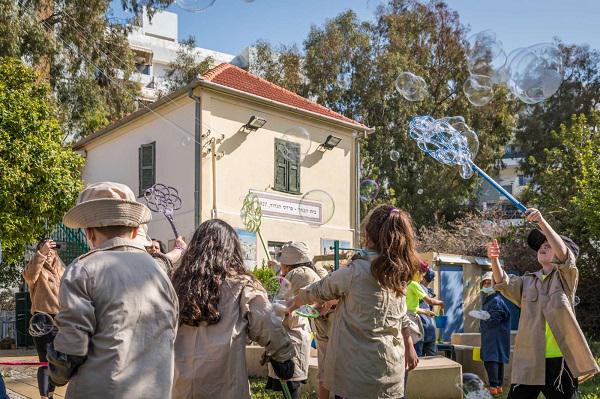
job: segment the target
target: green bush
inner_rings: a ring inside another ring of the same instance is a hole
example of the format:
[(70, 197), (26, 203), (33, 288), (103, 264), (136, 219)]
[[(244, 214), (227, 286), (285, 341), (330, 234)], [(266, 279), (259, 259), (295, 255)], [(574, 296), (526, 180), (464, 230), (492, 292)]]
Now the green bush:
[(257, 268), (252, 272), (255, 277), (259, 280), (271, 298), (275, 295), (279, 287), (277, 280), (275, 279), (276, 275), (274, 270), (269, 267), (264, 263), (261, 267)]

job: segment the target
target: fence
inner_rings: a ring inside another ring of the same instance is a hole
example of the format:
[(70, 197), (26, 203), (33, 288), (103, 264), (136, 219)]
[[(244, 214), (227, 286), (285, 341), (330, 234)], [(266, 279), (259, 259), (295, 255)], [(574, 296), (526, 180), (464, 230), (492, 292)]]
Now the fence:
[(0, 311), (0, 339), (8, 337), (13, 338), (16, 342), (16, 334), (15, 315), (15, 311), (8, 311), (2, 310), (4, 311)]

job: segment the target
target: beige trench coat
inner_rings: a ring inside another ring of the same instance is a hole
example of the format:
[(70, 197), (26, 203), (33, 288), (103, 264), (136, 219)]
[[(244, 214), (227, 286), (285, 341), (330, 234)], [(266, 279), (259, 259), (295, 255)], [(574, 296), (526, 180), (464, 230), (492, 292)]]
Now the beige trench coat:
[(130, 240), (115, 238), (104, 243), (101, 247), (78, 258), (65, 270), (60, 289), (60, 310), (56, 318), (59, 330), (53, 344), (58, 351), (73, 355), (87, 355), (86, 361), (80, 366), (68, 385), (66, 398), (96, 399), (169, 398), (173, 379), (174, 346), (178, 316), (178, 303), (176, 294), (167, 276), (143, 247)]
[(401, 329), (408, 326), (405, 296), (397, 297), (393, 292), (383, 289), (371, 273), (369, 260), (358, 259), (351, 262), (347, 268), (340, 269), (301, 291), (300, 295), (303, 301), (309, 303), (339, 299), (331, 327), (325, 362), (324, 385), (334, 394), (350, 399), (402, 398), (404, 391), (405, 359)]
[(64, 272), (63, 262), (59, 259), (57, 254), (52, 266), (46, 263), (46, 256), (37, 251), (25, 268), (23, 274), (25, 280), (29, 286), (32, 304), (31, 309), (31, 313), (39, 312), (43, 312), (54, 315), (59, 311), (59, 303), (58, 296), (61, 279)]
[(252, 340), (265, 347), (268, 355), (276, 361), (282, 362), (292, 358), (294, 354), (292, 344), (279, 319), (274, 313), (266, 293), (259, 283), (255, 283), (247, 276), (228, 277), (221, 287), (221, 298), (219, 302), (220, 321), (212, 325), (203, 324), (197, 327), (180, 325), (175, 346), (175, 380), (173, 388), (173, 398), (214, 399), (250, 399), (245, 350), (248, 339)]
[(545, 385), (545, 322), (547, 321), (568, 366), (574, 377), (578, 377), (581, 383), (600, 371), (594, 359), (576, 319), (572, 305), (578, 282), (578, 271), (573, 253), (569, 250), (567, 260), (563, 263), (556, 263), (555, 269), (542, 281), (542, 270), (522, 276), (509, 276), (504, 272), (502, 283), (495, 285), (495, 289), (499, 291), (507, 298), (521, 308), (521, 313), (513, 358), (511, 380), (512, 384), (537, 385)]
[[(293, 377), (288, 381), (303, 381), (308, 379), (309, 362), (311, 343), (311, 329), (309, 319), (293, 314), (286, 316), (283, 322), (285, 328), (291, 338), (295, 353), (293, 360), (295, 367)], [(321, 279), (313, 270), (308, 267), (303, 266), (294, 269), (287, 273), (286, 278), (290, 283), (291, 287), (291, 294), (295, 297), (301, 289)], [(278, 379), (269, 363), (269, 377)]]

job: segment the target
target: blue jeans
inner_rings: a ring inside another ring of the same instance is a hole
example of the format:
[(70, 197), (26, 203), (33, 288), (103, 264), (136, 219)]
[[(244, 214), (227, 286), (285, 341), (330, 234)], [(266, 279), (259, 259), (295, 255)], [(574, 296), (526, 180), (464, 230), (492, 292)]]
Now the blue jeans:
[(419, 357), (428, 356), (436, 356), (437, 354), (437, 346), (435, 341), (427, 342), (420, 341), (415, 344), (415, 350), (417, 354)]
[(0, 399), (10, 399), (7, 394), (6, 389), (5, 383), (1, 375), (0, 376)]

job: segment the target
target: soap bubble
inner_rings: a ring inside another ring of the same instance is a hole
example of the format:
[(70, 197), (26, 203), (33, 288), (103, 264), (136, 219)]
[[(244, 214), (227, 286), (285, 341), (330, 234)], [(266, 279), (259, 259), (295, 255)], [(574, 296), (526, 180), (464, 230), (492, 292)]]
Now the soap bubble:
[(180, 145), (183, 147), (185, 147), (191, 144), (193, 140), (192, 139), (192, 138), (187, 135), (180, 139)]
[(391, 160), (395, 162), (397, 162), (400, 158), (400, 154), (399, 152), (395, 150), (391, 150), (389, 154)]
[(464, 373), (456, 380), (456, 386), (463, 395), (464, 399), (492, 399), (492, 395), (490, 393), (485, 387), (484, 383), (478, 375), (471, 373)]
[(486, 320), (490, 319), (491, 316), (490, 316), (489, 312), (482, 310), (473, 310), (469, 312), (469, 316), (481, 320)]
[(578, 306), (580, 303), (580, 297), (576, 296), (575, 295), (573, 302), (573, 306)]
[(278, 142), (277, 147), (278, 152), (288, 161), (299, 162), (309, 153), (312, 145), (311, 137), (309, 133), (305, 128), (299, 126), (295, 126), (283, 132), (285, 133), (279, 138), (287, 143)]
[(552, 96), (559, 88), (563, 78), (563, 71), (562, 54), (559, 48), (553, 44), (545, 43), (540, 43), (520, 50), (514, 54), (511, 54), (512, 58), (509, 67), (510, 78), (508, 82), (508, 86), (512, 93), (522, 101), (528, 104), (533, 104), (538, 103)]
[(416, 75), (410, 72), (402, 72), (397, 78), (395, 82), (395, 86), (397, 91), (407, 100), (412, 101), (420, 101), (424, 99), (428, 94), (427, 89), (427, 85), (425, 81), (422, 77)]
[(192, 12), (200, 12), (205, 10), (211, 7), (217, 0), (176, 0), (175, 3), (181, 8), (187, 11)]
[(495, 33), (490, 30), (486, 30), (473, 35), (468, 39), (467, 58), (467, 63), (470, 73), (476, 75), (483, 75), (491, 77), (505, 65), (507, 60), (507, 56), (502, 47), (502, 42), (496, 39)]
[(303, 195), (299, 203), (300, 212), (300, 216), (304, 222), (319, 225), (327, 224), (333, 217), (335, 213), (335, 203), (333, 198), (327, 191), (316, 189), (307, 192)]
[(417, 192), (418, 195), (422, 195), (424, 191), (423, 189), (418, 189)]
[(271, 296), (273, 301), (281, 301), (288, 301), (293, 295), (291, 287), (291, 283), (285, 278), (281, 276), (275, 276), (268, 281), (266, 289), (268, 290), (268, 294)]
[(360, 188), (360, 200), (363, 202), (368, 202), (372, 201), (376, 198), (379, 193), (380, 186), (375, 180), (368, 179), (361, 181)]
[(471, 75), (465, 82), (463, 86), (463, 91), (470, 103), (476, 106), (482, 106), (488, 103), (493, 98), (493, 84), (489, 76), (481, 75)]

